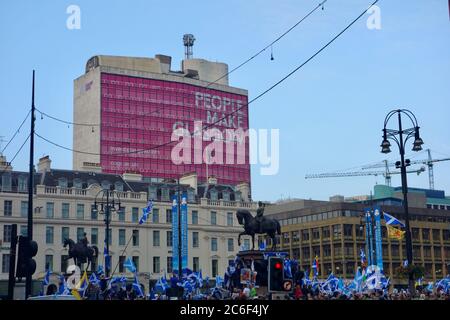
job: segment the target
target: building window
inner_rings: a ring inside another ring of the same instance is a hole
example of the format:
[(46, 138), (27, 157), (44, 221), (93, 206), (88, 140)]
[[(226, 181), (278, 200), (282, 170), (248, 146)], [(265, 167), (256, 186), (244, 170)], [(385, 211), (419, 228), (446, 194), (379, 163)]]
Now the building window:
[(2, 176), (2, 191), (11, 191), (11, 185), (12, 187), (11, 178), (11, 174), (9, 173), (4, 173)]
[(8, 243), (11, 242), (12, 225), (4, 225), (3, 236), (3, 241)]
[(67, 219), (69, 218), (69, 214), (70, 204), (68, 203), (62, 203), (62, 210), (61, 215), (63, 219)]
[(161, 269), (160, 266), (160, 257), (153, 257), (153, 273), (159, 273)]
[(48, 270), (53, 271), (53, 255), (45, 255), (45, 270)]
[(84, 204), (77, 204), (77, 219), (79, 220), (83, 220), (84, 218)]
[[(347, 244), (347, 242), (344, 246), (344, 254), (347, 256), (351, 256), (352, 258), (354, 254), (353, 249), (353, 244)], [(383, 245), (383, 255), (387, 254), (387, 246), (385, 245)]]
[(314, 228), (312, 231), (313, 236), (313, 240), (317, 240), (320, 239), (320, 232), (319, 228)]
[(10, 256), (9, 254), (3, 254), (2, 257), (2, 273), (9, 273)]
[(333, 237), (334, 239), (338, 239), (341, 238), (342, 232), (342, 230), (341, 225), (333, 225)]
[(170, 223), (171, 225), (172, 221), (172, 210), (170, 209), (166, 209), (166, 223)]
[[(353, 262), (347, 262), (346, 265), (346, 271), (347, 277), (349, 277), (355, 274), (355, 269), (354, 271), (355, 263)], [(386, 271), (386, 267), (385, 270), (386, 274), (387, 273)]]
[(442, 232), (442, 236), (444, 241), (449, 241), (450, 239), (450, 230), (444, 229)]
[(94, 245), (98, 245), (98, 228), (92, 228), (91, 231), (91, 244)]
[(167, 263), (166, 268), (168, 273), (172, 273), (173, 271), (173, 257), (169, 256), (167, 258)]
[(212, 259), (212, 277), (216, 277), (218, 274), (218, 260), (216, 259)]
[(136, 268), (136, 272), (139, 272), (139, 256), (133, 256), (132, 259), (133, 263)]
[(59, 178), (58, 181), (58, 186), (62, 188), (67, 188), (68, 186), (68, 182), (66, 178)]
[(20, 228), (20, 235), (25, 236), (27, 236), (27, 232), (28, 234), (27, 229), (28, 231), (27, 225), (21, 225)]
[(26, 201), (21, 201), (21, 217), (27, 217), (28, 215), (28, 202)]
[(47, 202), (46, 205), (46, 218), (50, 218), (48, 219), (54, 218), (54, 203), (52, 202)]
[(4, 216), (12, 216), (12, 201), (10, 200), (5, 200), (4, 203)]
[(126, 257), (124, 256), (119, 256), (119, 273), (124, 273), (125, 271), (124, 265)]
[(61, 240), (63, 245), (64, 243), (64, 241), (70, 237), (69, 233), (70, 231), (69, 227), (62, 227), (61, 230)]
[(68, 265), (68, 257), (70, 256), (66, 255), (61, 255), (60, 268), (60, 272), (62, 273), (66, 273)]
[(323, 248), (323, 256), (326, 257), (330, 257), (331, 255), (331, 249), (330, 245), (324, 245)]
[(344, 224), (344, 236), (347, 237), (352, 237), (353, 235), (353, 225), (351, 224)]
[(228, 238), (228, 251), (233, 252), (234, 250), (234, 239), (232, 238)]
[(335, 244), (334, 247), (334, 255), (337, 256), (341, 256), (342, 254), (342, 248), (341, 244)]
[(305, 241), (309, 241), (309, 231), (308, 229), (304, 229), (303, 231), (302, 229), (302, 240)]
[(330, 230), (328, 226), (326, 227), (322, 227), (322, 238), (325, 239), (330, 238)]
[(211, 211), (210, 215), (211, 217), (211, 225), (217, 225), (217, 213), (215, 211)]
[(159, 209), (155, 208), (153, 208), (152, 217), (152, 222), (155, 223), (159, 223)]
[(399, 246), (397, 245), (391, 245), (391, 256), (394, 257), (399, 257)]
[(21, 192), (27, 192), (27, 177), (23, 176), (19, 176), (18, 179), (18, 191)]
[(78, 189), (82, 189), (82, 183), (81, 179), (77, 178), (73, 180), (73, 187)]
[(217, 238), (211, 238), (211, 251), (217, 251), (218, 247)]
[(310, 248), (308, 247), (303, 247), (302, 250), (303, 259), (309, 259), (310, 257)]
[(103, 180), (101, 183), (101, 186), (103, 190), (110, 190), (111, 183), (108, 181), (107, 180)]
[(192, 244), (193, 248), (198, 248), (199, 246), (199, 233), (197, 232), (193, 232), (192, 235)]
[(433, 229), (432, 232), (433, 237), (433, 241), (439, 242), (440, 240), (440, 230), (438, 229)]
[(98, 218), (98, 209), (95, 208), (95, 205), (91, 205), (91, 220), (97, 220)]
[(412, 239), (415, 240), (419, 240), (419, 229), (417, 228), (412, 228)]
[(300, 236), (299, 231), (293, 231), (292, 234), (293, 242), (298, 242), (300, 240)]
[(193, 257), (193, 270), (194, 272), (198, 272), (199, 270), (199, 257)]
[(122, 222), (126, 221), (125, 220), (125, 213), (126, 209), (125, 207), (121, 207), (117, 212), (118, 216), (118, 220)]
[(422, 229), (422, 237), (423, 241), (429, 241), (430, 239), (430, 229)]
[(250, 240), (248, 239), (244, 239), (243, 245), (244, 245), (243, 249), (246, 250), (250, 250)]
[(218, 194), (217, 190), (211, 189), (210, 192), (210, 199), (213, 201), (217, 201), (218, 199)]
[(172, 231), (166, 231), (166, 243), (167, 247), (172, 247), (173, 243), (172, 245), (173, 238), (172, 238), (173, 236)]
[(290, 242), (289, 232), (285, 232), (282, 234), (283, 240), (283, 244), (289, 244)]
[(46, 244), (53, 244), (54, 238), (54, 229), (55, 228), (48, 226), (46, 228)]
[(132, 210), (132, 221), (133, 223), (137, 223), (139, 219), (139, 208), (135, 207), (133, 207)]
[(139, 230), (133, 230), (132, 235), (132, 240), (133, 246), (139, 246)]
[(149, 186), (149, 199), (156, 200), (157, 200), (157, 188), (154, 186)]
[(197, 225), (198, 223), (198, 211), (192, 211), (192, 223), (193, 225)]
[(80, 241), (84, 236), (84, 228), (80, 227), (78, 227), (77, 230), (77, 241)]
[(159, 247), (160, 245), (160, 231), (158, 230), (153, 230), (153, 246), (155, 247)]
[(126, 243), (126, 230), (124, 229), (119, 229), (119, 246), (124, 246)]
[(434, 258), (436, 261), (441, 260), (442, 256), (441, 249), (441, 247), (436, 247), (436, 246), (433, 248), (434, 252)]
[(121, 192), (123, 192), (123, 183), (117, 181), (116, 183), (115, 181), (114, 188), (115, 190)]
[(233, 213), (231, 212), (227, 212), (227, 226), (233, 226)]

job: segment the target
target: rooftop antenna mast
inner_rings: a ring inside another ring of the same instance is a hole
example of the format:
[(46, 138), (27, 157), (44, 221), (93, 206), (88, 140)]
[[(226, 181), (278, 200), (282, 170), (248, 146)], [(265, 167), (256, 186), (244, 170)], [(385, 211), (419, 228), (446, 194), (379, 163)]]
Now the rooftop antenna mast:
[(195, 39), (195, 38), (193, 34), (184, 34), (183, 37), (183, 41), (185, 48), (185, 59), (192, 59), (193, 57), (193, 47)]

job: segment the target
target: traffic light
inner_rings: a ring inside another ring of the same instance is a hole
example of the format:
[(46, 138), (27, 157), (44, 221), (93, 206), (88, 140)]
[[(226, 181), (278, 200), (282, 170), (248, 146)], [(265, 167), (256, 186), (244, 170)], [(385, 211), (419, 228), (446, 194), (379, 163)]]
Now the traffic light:
[(33, 257), (37, 254), (38, 246), (36, 242), (28, 240), (28, 237), (20, 236), (19, 239), (18, 254), (18, 258), (16, 276), (17, 278), (27, 277), (27, 275), (33, 275), (36, 269), (36, 263)]
[(284, 290), (283, 286), (284, 280), (284, 262), (282, 258), (274, 257), (269, 257), (268, 274), (268, 288), (269, 292), (276, 291), (282, 291)]

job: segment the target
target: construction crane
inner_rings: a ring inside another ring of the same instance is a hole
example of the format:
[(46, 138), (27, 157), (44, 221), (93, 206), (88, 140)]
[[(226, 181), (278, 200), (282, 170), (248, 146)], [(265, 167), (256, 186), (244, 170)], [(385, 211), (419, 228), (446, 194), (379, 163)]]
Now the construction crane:
[[(329, 173), (309, 174), (305, 175), (305, 179), (322, 178), (346, 177), (361, 176), (384, 176), (385, 178), (386, 185), (391, 186), (391, 175), (395, 174), (399, 174), (402, 172), (396, 171), (392, 172), (388, 170), (388, 166), (386, 171), (363, 171), (343, 172)], [(407, 173), (415, 173), (418, 175), (426, 170), (423, 165), (421, 168), (414, 170), (407, 170)]]
[[(435, 163), (437, 162), (450, 161), (450, 158), (434, 159), (432, 159), (431, 154), (431, 150), (427, 148), (428, 158), (429, 159), (417, 160), (409, 161), (410, 166), (411, 165), (416, 164), (424, 164), (428, 166), (429, 184), (429, 189), (434, 190), (434, 172), (433, 168)], [(384, 160), (383, 163), (373, 165), (365, 166), (362, 167), (363, 170), (370, 169), (385, 167), (387, 172), (389, 171), (389, 167), (397, 167), (398, 165), (397, 163), (393, 162), (389, 162), (386, 160)]]

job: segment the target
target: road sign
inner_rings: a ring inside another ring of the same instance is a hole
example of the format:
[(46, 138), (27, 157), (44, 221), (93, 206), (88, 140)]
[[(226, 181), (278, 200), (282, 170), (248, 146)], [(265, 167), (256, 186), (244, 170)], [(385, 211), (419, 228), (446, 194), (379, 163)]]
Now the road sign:
[(291, 291), (292, 289), (292, 281), (290, 280), (286, 280), (285, 282), (284, 280), (283, 287), (284, 291)]

